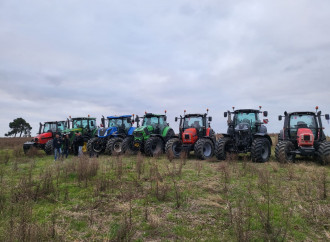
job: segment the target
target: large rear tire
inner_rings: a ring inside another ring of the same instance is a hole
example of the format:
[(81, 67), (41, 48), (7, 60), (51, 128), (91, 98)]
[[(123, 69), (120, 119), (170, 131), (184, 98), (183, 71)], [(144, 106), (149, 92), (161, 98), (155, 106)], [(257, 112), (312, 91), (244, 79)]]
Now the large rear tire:
[(179, 138), (173, 138), (169, 140), (168, 140), (165, 146), (165, 151), (168, 158), (180, 158), (180, 157), (182, 150), (182, 143)]
[(321, 143), (320, 144), (317, 151), (317, 156), (319, 161), (321, 165), (326, 165), (330, 164), (330, 142), (325, 141)]
[(109, 155), (119, 155), (123, 153), (123, 139), (120, 137), (115, 137), (110, 139), (109, 139), (106, 145), (106, 153)]
[(145, 143), (144, 150), (146, 155), (149, 156), (156, 156), (162, 154), (164, 150), (164, 143), (162, 139), (160, 137), (154, 136), (155, 137), (150, 137)]
[(53, 139), (52, 139), (48, 141), (45, 146), (45, 152), (47, 155), (51, 155), (54, 154), (53, 141)]
[(94, 138), (88, 140), (87, 145), (87, 149), (88, 153), (94, 152), (92, 153), (100, 154), (104, 149), (104, 148), (101, 144), (97, 142), (99, 138), (98, 137), (94, 137)]
[(216, 143), (215, 150), (215, 155), (218, 160), (226, 160), (228, 151), (228, 146), (229, 146), (231, 142), (231, 138), (227, 137), (222, 137), (224, 138), (220, 138)]
[(138, 154), (136, 153), (140, 150), (138, 149), (133, 146), (134, 136), (129, 136), (125, 138), (122, 143), (122, 152), (125, 154), (130, 154), (128, 155), (134, 154)]
[(286, 163), (287, 162), (294, 162), (295, 158), (295, 154), (294, 154), (290, 152), (296, 149), (291, 141), (281, 141), (276, 145), (275, 152), (275, 157), (278, 162)]
[(251, 149), (251, 157), (253, 162), (256, 162), (263, 163), (268, 161), (271, 154), (271, 146), (270, 141), (266, 138), (257, 138), (253, 141)]
[(210, 139), (204, 138), (198, 139), (194, 146), (194, 150), (195, 156), (199, 159), (204, 160), (209, 159), (213, 156), (214, 152), (214, 147), (213, 143)]

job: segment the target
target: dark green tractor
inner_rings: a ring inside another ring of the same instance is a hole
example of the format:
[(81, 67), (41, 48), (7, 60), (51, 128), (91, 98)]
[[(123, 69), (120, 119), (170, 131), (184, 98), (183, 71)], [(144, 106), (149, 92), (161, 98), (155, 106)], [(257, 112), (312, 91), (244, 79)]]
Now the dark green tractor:
[[(86, 151), (87, 149), (86, 147), (88, 140), (95, 136), (97, 129), (96, 122), (96, 118), (94, 118), (87, 116), (89, 117), (81, 117), (71, 118), (70, 116), (71, 129), (69, 124), (68, 129), (63, 130), (61, 134), (61, 136), (68, 134), (70, 143), (69, 145), (71, 152), (77, 155), (78, 151), (74, 144), (75, 137), (77, 132), (80, 132), (84, 140), (85, 145), (84, 143), (83, 151)], [(51, 140), (47, 142), (46, 147), (50, 146), (47, 148), (53, 150), (53, 141)]]
[[(123, 141), (122, 148), (125, 153), (129, 153), (133, 154), (139, 151), (144, 152), (148, 156), (154, 156), (162, 154), (164, 151), (165, 145), (168, 140), (175, 135), (173, 130), (166, 121), (167, 119), (166, 112), (162, 115), (160, 114), (146, 113), (143, 118), (142, 125), (135, 129), (132, 135), (127, 136)], [(138, 124), (141, 121), (138, 115), (135, 120)]]

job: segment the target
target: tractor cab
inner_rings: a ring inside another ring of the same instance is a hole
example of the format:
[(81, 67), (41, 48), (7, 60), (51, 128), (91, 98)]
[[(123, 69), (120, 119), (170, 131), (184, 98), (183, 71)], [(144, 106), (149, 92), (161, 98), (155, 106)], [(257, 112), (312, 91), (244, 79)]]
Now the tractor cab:
[(87, 140), (94, 136), (95, 136), (97, 126), (96, 125), (96, 118), (93, 118), (88, 115), (88, 117), (81, 117), (71, 118), (71, 116), (70, 115), (71, 128), (61, 131), (64, 133), (68, 133), (70, 138), (71, 143), (72, 142), (75, 136), (75, 133), (80, 132), (84, 138), (84, 139), (87, 143)]
[(101, 138), (107, 137), (113, 135), (123, 134), (124, 136), (128, 133), (132, 133), (134, 129), (132, 129), (132, 125), (134, 124), (134, 121), (132, 121), (132, 115), (124, 115), (120, 116), (108, 116), (106, 120), (103, 116), (102, 119), (102, 127), (98, 131), (98, 137)]
[(166, 115), (161, 115), (150, 113), (146, 113), (142, 121), (142, 126), (147, 127), (148, 130), (158, 134), (168, 125), (166, 122)]
[(68, 122), (66, 121), (54, 121), (50, 122), (46, 122), (43, 124), (40, 123), (39, 131), (39, 135), (40, 134), (49, 132), (56, 133), (60, 132), (59, 133), (68, 128)]

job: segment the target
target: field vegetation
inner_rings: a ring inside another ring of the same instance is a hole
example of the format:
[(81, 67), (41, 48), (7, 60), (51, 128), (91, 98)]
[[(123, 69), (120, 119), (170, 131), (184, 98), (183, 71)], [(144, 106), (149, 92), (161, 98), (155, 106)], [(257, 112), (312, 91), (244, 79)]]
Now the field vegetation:
[(175, 160), (170, 160), (165, 156), (147, 158), (141, 154), (134, 156), (101, 156), (97, 158), (90, 158), (86, 155), (80, 158), (71, 156), (67, 159), (55, 162), (52, 156), (46, 156), (43, 151), (33, 149), (25, 156), (21, 147), (25, 139), (3, 138), (0, 143), (0, 241), (91, 241), (155, 241), (159, 240), (258, 241), (330, 241), (329, 220), (330, 215), (329, 196), (329, 166), (324, 167), (312, 162), (309, 158), (298, 159), (296, 163), (290, 164), (276, 163), (272, 154), (271, 161), (263, 164), (252, 163), (247, 156), (230, 156), (227, 161), (199, 161), (190, 156)]

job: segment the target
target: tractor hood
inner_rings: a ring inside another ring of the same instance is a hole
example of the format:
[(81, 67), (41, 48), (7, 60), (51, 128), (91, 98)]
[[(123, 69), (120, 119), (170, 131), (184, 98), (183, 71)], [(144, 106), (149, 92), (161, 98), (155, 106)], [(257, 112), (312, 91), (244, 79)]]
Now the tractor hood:
[(145, 131), (144, 132), (148, 130), (149, 131), (153, 131), (153, 126), (149, 125), (147, 126), (141, 126), (136, 128), (133, 133), (141, 132)]
[(67, 129), (62, 131), (62, 133), (69, 133), (74, 132), (74, 133), (78, 132), (82, 132), (82, 128), (76, 128), (72, 129)]
[(250, 125), (247, 123), (240, 123), (236, 125), (235, 130), (236, 131), (248, 131), (250, 129)]
[(98, 129), (98, 137), (106, 137), (110, 135), (114, 135), (118, 132), (118, 128), (116, 127), (111, 127), (107, 128), (102, 128)]

